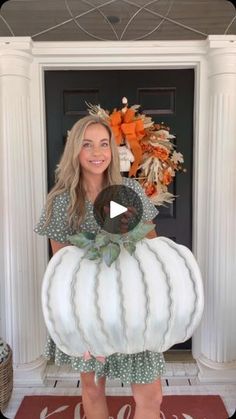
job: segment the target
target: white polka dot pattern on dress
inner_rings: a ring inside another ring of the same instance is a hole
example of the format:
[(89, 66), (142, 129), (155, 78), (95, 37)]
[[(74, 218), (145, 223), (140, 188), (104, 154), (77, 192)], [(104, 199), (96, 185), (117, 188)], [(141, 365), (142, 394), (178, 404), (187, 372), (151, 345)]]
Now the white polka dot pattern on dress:
[(124, 383), (149, 383), (154, 381), (163, 375), (165, 371), (165, 363), (163, 354), (161, 353), (146, 351), (134, 354), (126, 354), (116, 353), (107, 357), (105, 363), (100, 362), (94, 357), (86, 361), (81, 357), (72, 357), (67, 355), (61, 351), (56, 346), (52, 339), (48, 336), (45, 348), (44, 355), (48, 360), (53, 360), (56, 365), (60, 365), (67, 364), (71, 365), (73, 369), (79, 372), (90, 372), (94, 371), (97, 377), (105, 376), (110, 379), (119, 378)]

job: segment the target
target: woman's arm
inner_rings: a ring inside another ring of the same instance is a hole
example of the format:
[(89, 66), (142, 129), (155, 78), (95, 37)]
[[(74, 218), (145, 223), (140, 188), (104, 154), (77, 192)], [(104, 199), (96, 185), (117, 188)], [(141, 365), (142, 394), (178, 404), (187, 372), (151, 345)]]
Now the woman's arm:
[(68, 246), (70, 244), (68, 243), (64, 243), (58, 242), (54, 240), (50, 239), (50, 242), (52, 250), (53, 255), (59, 250), (64, 247)]

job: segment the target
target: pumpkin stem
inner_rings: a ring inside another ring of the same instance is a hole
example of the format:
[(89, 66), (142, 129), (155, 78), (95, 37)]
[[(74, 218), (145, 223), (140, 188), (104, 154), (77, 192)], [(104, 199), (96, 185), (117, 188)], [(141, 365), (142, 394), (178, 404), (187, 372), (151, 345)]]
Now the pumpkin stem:
[(149, 232), (154, 229), (155, 225), (153, 224), (147, 224), (140, 222), (135, 228), (125, 234), (114, 234), (101, 230), (96, 234), (88, 234), (88, 232), (81, 232), (77, 234), (67, 237), (68, 241), (72, 244), (85, 249), (85, 257), (91, 260), (102, 259), (110, 268), (111, 264), (119, 257), (122, 245), (131, 255), (134, 253), (136, 247), (136, 243), (141, 240), (144, 239)]

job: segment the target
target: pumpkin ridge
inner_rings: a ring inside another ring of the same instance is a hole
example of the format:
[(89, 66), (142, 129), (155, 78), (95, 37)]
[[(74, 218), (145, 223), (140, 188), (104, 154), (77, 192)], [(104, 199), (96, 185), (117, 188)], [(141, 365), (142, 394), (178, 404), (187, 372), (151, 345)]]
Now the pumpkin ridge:
[(148, 241), (144, 241), (144, 242), (149, 250), (153, 253), (157, 261), (160, 265), (163, 272), (166, 277), (167, 281), (166, 281), (169, 292), (167, 295), (169, 302), (169, 319), (167, 319), (167, 326), (166, 330), (163, 335), (163, 338), (161, 347), (160, 351), (164, 351), (165, 350), (166, 342), (167, 337), (171, 329), (171, 325), (173, 321), (174, 313), (174, 303), (173, 294), (171, 286), (171, 281), (170, 276), (166, 268), (166, 266), (164, 262), (160, 257), (160, 255), (157, 255), (153, 250)]
[(49, 278), (49, 285), (46, 293), (47, 297), (47, 301), (46, 305), (48, 309), (49, 317), (49, 319), (54, 329), (54, 332), (57, 336), (60, 342), (61, 346), (61, 347), (65, 348), (67, 347), (63, 340), (62, 339), (56, 328), (56, 325), (55, 320), (52, 316), (52, 310), (50, 306), (50, 294), (53, 295), (53, 293), (51, 293), (52, 280), (55, 275), (56, 271), (60, 265), (62, 263), (64, 254), (68, 253), (68, 249), (66, 248), (65, 248), (60, 256), (60, 258), (54, 268)]
[(138, 264), (140, 272), (141, 272), (141, 279), (144, 287), (144, 291), (146, 302), (146, 313), (144, 321), (143, 341), (143, 350), (145, 349), (146, 341), (147, 330), (148, 323), (148, 319), (150, 316), (150, 300), (148, 292), (148, 288), (147, 283), (145, 279), (145, 274), (136, 251), (134, 251), (133, 256), (136, 260)]
[(171, 242), (167, 239), (167, 241), (164, 237), (164, 241), (168, 243), (168, 244), (182, 259), (189, 273), (189, 276), (191, 280), (194, 293), (194, 304), (192, 310), (191, 314), (190, 312), (189, 320), (188, 324), (186, 326), (185, 337), (183, 341), (187, 340), (191, 330), (192, 326), (193, 323), (194, 325), (194, 319), (195, 309), (197, 306), (198, 300), (197, 295), (198, 295), (196, 287), (196, 282), (193, 278), (192, 274), (192, 270), (190, 268), (188, 264), (185, 256), (181, 253), (180, 248), (181, 247), (177, 247), (177, 245)]
[[(101, 272), (101, 270), (102, 260), (99, 260), (99, 262), (97, 265), (96, 273), (95, 277), (94, 288), (94, 304), (96, 309), (97, 315), (97, 319), (98, 319), (101, 326), (100, 327), (101, 332), (102, 332), (106, 339), (109, 347), (112, 348), (112, 351), (117, 352), (111, 343), (111, 340), (108, 334), (105, 329), (105, 325), (101, 315), (101, 310), (99, 304), (99, 294), (98, 290), (99, 286), (99, 275)], [(96, 354), (99, 355), (107, 355), (105, 354)]]
[(76, 286), (77, 274), (81, 266), (81, 262), (85, 259), (85, 255), (83, 255), (76, 266), (75, 267), (72, 273), (71, 286), (71, 297), (70, 299), (71, 303), (72, 313), (74, 317), (75, 323), (81, 336), (83, 342), (85, 346), (85, 351), (92, 347), (91, 346), (85, 335), (83, 328), (81, 327), (81, 323), (78, 310), (76, 310), (77, 305), (75, 299), (76, 301)]
[(118, 288), (120, 296), (121, 314), (121, 319), (123, 327), (124, 334), (126, 342), (126, 349), (128, 349), (128, 343), (127, 330), (126, 315), (126, 311), (124, 301), (125, 301), (124, 297), (123, 286), (121, 278), (121, 273), (119, 257), (115, 262), (117, 270), (118, 270), (118, 274), (117, 278)]

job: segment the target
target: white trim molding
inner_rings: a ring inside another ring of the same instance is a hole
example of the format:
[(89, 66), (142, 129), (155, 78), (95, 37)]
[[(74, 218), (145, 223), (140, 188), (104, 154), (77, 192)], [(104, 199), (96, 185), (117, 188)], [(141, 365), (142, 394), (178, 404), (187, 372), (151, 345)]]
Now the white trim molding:
[(117, 69), (169, 69), (194, 68), (195, 75), (194, 128), (193, 223), (193, 250), (203, 274), (205, 291), (205, 309), (203, 319), (193, 338), (193, 354), (200, 368), (199, 378), (204, 381), (236, 381), (236, 336), (233, 322), (236, 317), (236, 306), (234, 300), (236, 293), (235, 271), (236, 223), (235, 183), (236, 121), (233, 114), (236, 108), (236, 35), (209, 36), (204, 41), (178, 41), (52, 42), (33, 42), (31, 38), (21, 37), (0, 38), (0, 90), (1, 122), (0, 126), (1, 144), (1, 174), (0, 199), (2, 203), (2, 234), (0, 244), (2, 266), (1, 287), (3, 291), (0, 307), (0, 332), (13, 348), (15, 375), (18, 384), (28, 381), (37, 384), (43, 383), (45, 363), (41, 356), (46, 336), (46, 332), (42, 316), (40, 292), (42, 276), (48, 261), (47, 240), (33, 233), (33, 227), (45, 202), (47, 190), (45, 102), (44, 104), (44, 70)]

